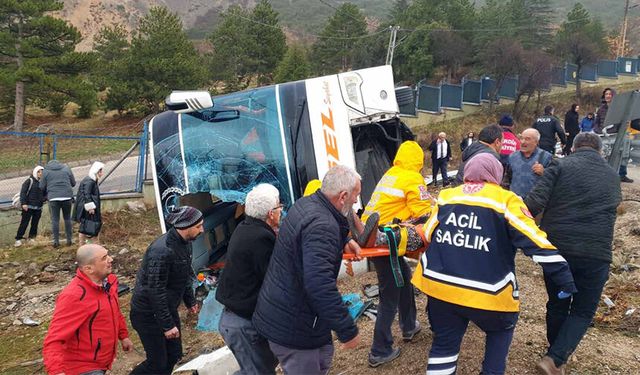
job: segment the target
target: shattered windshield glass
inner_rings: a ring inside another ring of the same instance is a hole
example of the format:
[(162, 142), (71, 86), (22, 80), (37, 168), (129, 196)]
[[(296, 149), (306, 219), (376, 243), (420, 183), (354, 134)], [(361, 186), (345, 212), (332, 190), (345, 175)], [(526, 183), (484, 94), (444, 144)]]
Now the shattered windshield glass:
[[(280, 190), (280, 201), (287, 206), (291, 204), (280, 129), (276, 104), (275, 87), (269, 87), (260, 89), (214, 98), (214, 108), (194, 114), (182, 114), (182, 134), (189, 192), (208, 192), (216, 198), (225, 202), (234, 202), (244, 203), (246, 195), (258, 183), (270, 183)], [(216, 116), (223, 112), (225, 116)]]

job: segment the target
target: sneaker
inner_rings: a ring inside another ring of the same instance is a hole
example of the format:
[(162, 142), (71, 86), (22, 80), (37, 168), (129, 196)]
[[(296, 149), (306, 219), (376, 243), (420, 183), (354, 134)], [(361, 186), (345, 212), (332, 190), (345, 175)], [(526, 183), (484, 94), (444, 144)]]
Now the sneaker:
[(28, 241), (28, 244), (33, 246), (34, 244), (35, 246), (36, 242), (34, 238), (30, 238)]
[[(365, 223), (363, 232), (359, 234), (354, 236), (354, 238), (359, 245), (364, 248), (369, 248), (374, 247), (377, 235), (379, 219), (380, 217), (378, 212), (373, 212), (367, 219), (366, 223)], [(353, 230), (352, 233), (353, 236)]]
[(394, 348), (390, 354), (386, 356), (375, 356), (370, 353), (369, 352), (368, 362), (369, 366), (374, 368), (384, 364), (392, 361), (397, 358), (400, 354), (400, 348)]
[(634, 180), (629, 178), (625, 175), (626, 176), (620, 176), (620, 181), (626, 183), (633, 183), (634, 181)]
[(405, 342), (407, 342), (412, 341), (415, 336), (420, 332), (422, 327), (418, 321), (416, 321), (416, 323), (415, 328), (411, 331), (404, 333), (403, 333), (402, 337)]
[(53, 248), (58, 249), (56, 248), (60, 248), (60, 244), (58, 243), (53, 243)]
[(564, 370), (564, 366), (556, 367), (555, 363), (551, 357), (545, 355), (540, 362), (536, 365), (537, 370), (540, 375), (563, 375), (565, 374)]
[(22, 241), (20, 240), (16, 240), (14, 244), (15, 247), (18, 247), (22, 246)]

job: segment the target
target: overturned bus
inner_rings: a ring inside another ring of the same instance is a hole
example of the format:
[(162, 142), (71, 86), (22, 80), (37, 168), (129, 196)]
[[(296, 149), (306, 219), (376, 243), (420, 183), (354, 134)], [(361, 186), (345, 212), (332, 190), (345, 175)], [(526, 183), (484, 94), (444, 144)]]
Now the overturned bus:
[(193, 245), (193, 267), (196, 271), (222, 260), (231, 234), (242, 217), (245, 196), (256, 184), (269, 183), (279, 188), (281, 201), (287, 209), (300, 197), (308, 181), (322, 178), (332, 165), (341, 164), (354, 167), (363, 178), (359, 205), (369, 200), (377, 182), (389, 167), (400, 144), (414, 136), (400, 120), (391, 66), (383, 66), (248, 90), (212, 98), (207, 92), (175, 92), (167, 98), (168, 111), (155, 116), (149, 124), (152, 169), (158, 210), (163, 232), (168, 230), (164, 218), (172, 207), (189, 204), (203, 211), (205, 232)]

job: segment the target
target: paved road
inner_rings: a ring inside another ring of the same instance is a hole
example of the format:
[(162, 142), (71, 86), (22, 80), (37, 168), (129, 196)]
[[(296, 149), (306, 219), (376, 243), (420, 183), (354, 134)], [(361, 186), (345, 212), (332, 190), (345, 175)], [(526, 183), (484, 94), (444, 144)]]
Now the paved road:
[[(100, 186), (101, 193), (130, 191), (134, 189), (138, 165), (138, 156), (133, 156), (124, 160), (118, 167)], [(22, 184), (27, 176), (22, 176), (0, 181), (0, 203), (10, 201), (15, 193), (19, 192)], [(87, 175), (91, 165), (88, 165), (71, 168), (76, 180), (76, 189), (81, 180)], [(117, 163), (117, 160), (106, 161), (105, 174)]]

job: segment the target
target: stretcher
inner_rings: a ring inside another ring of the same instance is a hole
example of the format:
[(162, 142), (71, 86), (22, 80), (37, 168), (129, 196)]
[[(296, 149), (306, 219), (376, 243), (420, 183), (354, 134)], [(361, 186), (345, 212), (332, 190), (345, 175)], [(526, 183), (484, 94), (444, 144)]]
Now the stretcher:
[[(360, 257), (364, 258), (375, 257), (385, 256), (389, 256), (389, 249), (385, 247), (383, 248), (362, 248), (361, 250)], [(343, 255), (343, 259), (346, 260), (353, 260), (354, 258), (354, 254), (350, 254), (344, 253)]]

